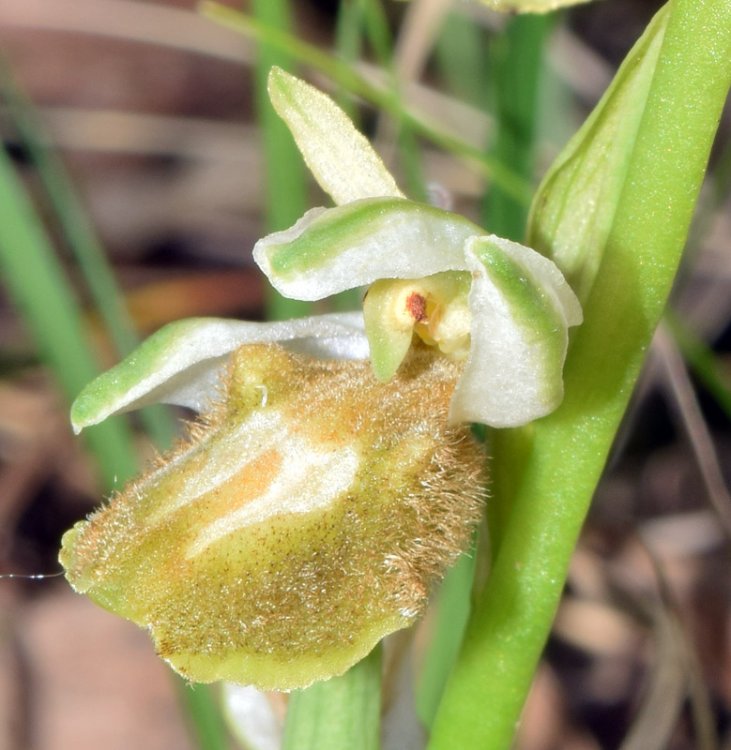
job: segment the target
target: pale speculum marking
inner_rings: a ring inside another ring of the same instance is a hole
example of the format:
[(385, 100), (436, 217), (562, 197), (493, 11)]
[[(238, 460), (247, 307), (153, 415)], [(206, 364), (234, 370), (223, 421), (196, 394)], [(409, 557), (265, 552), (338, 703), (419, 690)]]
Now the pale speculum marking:
[(244, 421), (232, 429), (217, 431), (206, 437), (196, 447), (206, 455), (192, 455), (185, 453), (166, 465), (160, 475), (159, 483), (167, 483), (172, 473), (171, 469), (187, 463), (184, 479), (166, 504), (150, 513), (146, 521), (150, 527), (155, 526), (170, 514), (186, 506), (220, 486), (240, 471), (246, 465), (274, 447), (286, 437), (286, 429), (280, 414), (274, 410), (262, 410), (254, 412)]
[[(317, 450), (310, 440), (275, 429), (275, 440), (267, 441), (274, 450), (273, 460), (279, 459), (277, 471), (263, 489), (262, 494), (254, 497), (225, 515), (215, 518), (198, 533), (195, 539), (187, 548), (186, 557), (191, 558), (201, 554), (212, 544), (244, 527), (264, 521), (273, 516), (292, 513), (301, 514), (325, 508), (332, 504), (353, 484), (360, 462), (358, 454), (351, 445), (329, 450)], [(246, 472), (246, 467), (254, 460), (252, 456), (245, 456), (246, 460), (239, 465), (239, 472), (230, 472), (224, 481), (237, 482), (237, 474)]]

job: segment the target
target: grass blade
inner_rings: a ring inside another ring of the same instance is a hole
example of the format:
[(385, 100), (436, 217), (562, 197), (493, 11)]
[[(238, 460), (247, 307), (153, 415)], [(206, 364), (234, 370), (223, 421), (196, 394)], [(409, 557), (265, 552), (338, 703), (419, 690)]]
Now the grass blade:
[[(545, 42), (553, 21), (551, 16), (516, 16), (508, 24), (503, 36), (494, 40), (491, 67), (495, 105), (496, 138), (492, 151), (493, 155), (500, 163), (511, 164), (513, 170), (529, 183), (533, 181), (536, 127), (538, 119), (539, 87), (544, 58)], [(519, 242), (524, 238), (528, 206), (496, 185), (488, 193), (484, 214), (484, 225), (497, 234)]]
[(192, 733), (197, 740), (201, 750), (229, 750), (228, 736), (220, 710), (218, 700), (210, 686), (198, 684), (190, 684), (183, 680), (176, 678), (179, 698), (186, 711)]
[[(0, 60), (0, 95), (6, 101), (11, 119), (17, 130), (39, 176), (66, 242), (76, 259), (89, 291), (118, 355), (125, 356), (137, 345), (138, 338), (123, 301), (123, 297), (101, 244), (78, 195), (76, 189), (61, 160), (49, 146), (33, 107), (12, 79), (6, 65)], [(151, 437), (160, 449), (171, 445), (175, 431), (168, 412), (162, 407), (152, 407), (141, 411), (141, 419)]]

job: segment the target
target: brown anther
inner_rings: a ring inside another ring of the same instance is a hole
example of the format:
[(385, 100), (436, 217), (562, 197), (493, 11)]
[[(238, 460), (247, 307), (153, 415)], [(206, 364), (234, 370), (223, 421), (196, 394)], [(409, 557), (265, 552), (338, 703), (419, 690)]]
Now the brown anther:
[(421, 322), (425, 320), (426, 316), (426, 298), (417, 292), (412, 292), (406, 300), (406, 309), (416, 322)]

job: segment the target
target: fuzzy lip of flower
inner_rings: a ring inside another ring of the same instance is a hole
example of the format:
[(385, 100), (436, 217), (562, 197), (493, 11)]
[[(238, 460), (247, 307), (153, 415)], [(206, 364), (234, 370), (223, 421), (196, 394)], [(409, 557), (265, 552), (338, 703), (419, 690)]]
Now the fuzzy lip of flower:
[[(519, 243), (491, 235), (458, 214), (405, 199), (381, 160), (343, 112), (326, 95), (276, 67), (270, 72), (269, 91), (273, 104), (290, 129), (305, 160), (321, 186), (339, 206), (308, 211), (292, 228), (263, 237), (254, 247), (254, 259), (276, 289), (286, 297), (315, 301), (354, 287), (381, 284), (379, 302), (400, 299), (382, 286), (390, 280), (412, 280), (414, 299), (422, 300), (426, 308), (435, 291), (444, 320), (460, 324), (444, 326), (440, 349), (467, 357), (449, 409), (452, 422), (473, 421), (496, 427), (514, 427), (553, 412), (563, 398), (562, 372), (568, 345), (568, 328), (582, 323), (581, 305), (555, 263)], [(403, 325), (403, 309), (378, 310), (378, 302), (365, 302), (366, 324), (375, 374), (383, 381), (392, 376), (407, 352), (413, 331), (432, 344), (423, 334), (425, 318), (418, 307), (410, 328)], [(466, 307), (463, 293), (453, 294), (448, 289), (464, 287), (469, 286)], [(471, 317), (466, 338), (464, 320)]]
[(210, 318), (195, 318), (183, 320), (165, 326), (147, 339), (123, 361), (98, 377), (84, 388), (72, 405), (71, 416), (72, 426), (77, 434), (84, 428), (98, 423), (113, 415), (156, 403), (164, 403), (184, 406), (198, 412), (205, 410), (216, 397), (221, 377), (233, 352), (243, 345), (254, 343), (280, 343), (292, 350), (318, 357), (338, 359), (365, 359), (369, 355), (361, 313), (335, 313), (287, 321), (263, 323)]

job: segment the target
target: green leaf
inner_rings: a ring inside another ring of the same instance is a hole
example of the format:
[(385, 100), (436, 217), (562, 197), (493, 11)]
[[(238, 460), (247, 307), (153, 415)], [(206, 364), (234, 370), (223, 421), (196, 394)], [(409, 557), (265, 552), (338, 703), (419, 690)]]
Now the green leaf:
[[(504, 750), (512, 745), (516, 724), (561, 595), (572, 550), (674, 279), (721, 112), (731, 81), (731, 5), (725, 0), (673, 0), (629, 56), (610, 99), (621, 94), (618, 88), (631, 85), (630, 67), (643, 65), (649, 84), (641, 98), (625, 97), (622, 113), (613, 109), (605, 98), (593, 120), (599, 127), (606, 107), (608, 117), (640, 117), (635, 136), (626, 140), (619, 164), (624, 172), (615, 200), (599, 205), (594, 219), (609, 227), (593, 285), (583, 285), (585, 323), (574, 334), (565, 369), (565, 400), (558, 410), (527, 428), (497, 432), (493, 438), (493, 506), (499, 528), (491, 577), (477, 602), (458, 663), (436, 717), (430, 749), (445, 750), (457, 747)], [(540, 201), (557, 205), (563, 200), (565, 221), (583, 222), (583, 192), (562, 190), (562, 174), (556, 172), (552, 188), (542, 191)], [(542, 236), (543, 249), (552, 256), (565, 227), (542, 219), (541, 205), (535, 208), (531, 236)], [(615, 165), (592, 155), (585, 163), (611, 181)], [(598, 127), (599, 140), (585, 139), (582, 149), (602, 151), (607, 146)], [(657, 43), (661, 46), (654, 62), (645, 62)], [(591, 184), (590, 176), (581, 170), (575, 177)]]

